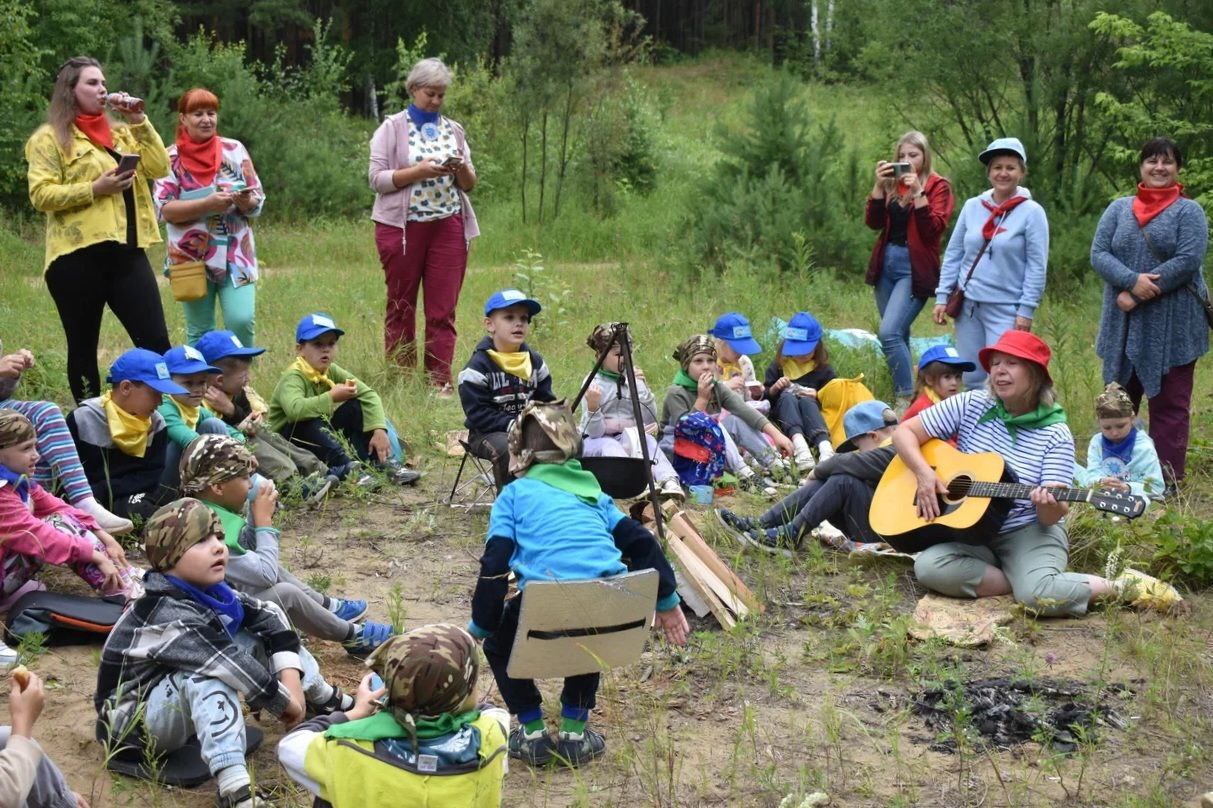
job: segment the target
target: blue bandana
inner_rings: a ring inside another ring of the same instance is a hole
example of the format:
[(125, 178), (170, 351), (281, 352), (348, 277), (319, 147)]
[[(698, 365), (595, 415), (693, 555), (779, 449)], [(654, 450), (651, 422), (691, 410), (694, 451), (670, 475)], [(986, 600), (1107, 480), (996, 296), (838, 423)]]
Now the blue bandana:
[(30, 494), (30, 483), (29, 478), (25, 475), (18, 474), (2, 464), (0, 464), (0, 480), (11, 486), (18, 495), (23, 503), (28, 503)]
[(435, 140), (439, 134), (438, 123), (440, 112), (428, 112), (420, 109), (411, 103), (406, 110), (410, 121), (419, 130), (424, 140)]
[(1103, 457), (1114, 457), (1120, 460), (1126, 465), (1128, 465), (1136, 439), (1137, 431), (1136, 426), (1133, 426), (1126, 437), (1117, 442), (1110, 442), (1106, 436), (1102, 436)]
[(244, 611), (242, 604), (235, 592), (225, 582), (220, 582), (204, 590), (198, 588), (174, 576), (165, 574), (164, 578), (193, 600), (216, 613), (230, 636), (235, 637), (242, 626)]

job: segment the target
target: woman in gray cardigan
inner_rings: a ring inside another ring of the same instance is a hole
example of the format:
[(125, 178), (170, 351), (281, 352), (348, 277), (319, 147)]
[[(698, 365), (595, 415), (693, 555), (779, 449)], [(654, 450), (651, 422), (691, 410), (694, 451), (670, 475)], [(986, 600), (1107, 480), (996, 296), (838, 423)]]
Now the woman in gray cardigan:
[(1156, 138), (1143, 145), (1140, 158), (1140, 181), (1136, 195), (1113, 201), (1102, 215), (1091, 249), (1091, 263), (1106, 283), (1096, 351), (1103, 361), (1104, 382), (1116, 381), (1126, 388), (1136, 409), (1144, 395), (1149, 401), (1149, 433), (1156, 446), (1170, 492), (1183, 477), (1189, 434), (1189, 414), (1195, 362), (1208, 351), (1209, 331), (1201, 302), (1209, 295), (1201, 271), (1208, 240), (1208, 222), (1199, 204), (1182, 196), (1183, 186), (1176, 181), (1184, 160), (1177, 144), (1169, 138)]

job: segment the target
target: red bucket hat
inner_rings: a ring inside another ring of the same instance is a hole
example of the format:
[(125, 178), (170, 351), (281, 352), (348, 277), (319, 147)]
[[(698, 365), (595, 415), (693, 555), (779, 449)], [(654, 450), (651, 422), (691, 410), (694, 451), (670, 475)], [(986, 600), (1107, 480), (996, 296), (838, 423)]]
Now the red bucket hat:
[(992, 354), (1000, 352), (1032, 362), (1040, 366), (1044, 371), (1046, 379), (1051, 385), (1052, 380), (1048, 370), (1048, 364), (1051, 358), (1051, 350), (1043, 340), (1031, 332), (1018, 330), (1007, 330), (995, 344), (980, 349), (978, 357), (983, 368), (989, 373)]

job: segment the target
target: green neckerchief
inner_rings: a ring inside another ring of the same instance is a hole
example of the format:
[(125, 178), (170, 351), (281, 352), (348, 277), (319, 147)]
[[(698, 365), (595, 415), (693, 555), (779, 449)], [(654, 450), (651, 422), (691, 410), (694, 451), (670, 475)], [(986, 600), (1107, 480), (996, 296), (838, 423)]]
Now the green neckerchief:
[(1017, 432), (1019, 428), (1036, 429), (1060, 423), (1066, 423), (1067, 419), (1065, 412), (1061, 405), (1055, 404), (1049, 406), (1041, 405), (1029, 412), (1014, 416), (1009, 413), (1001, 400), (996, 400), (995, 404), (978, 419), (979, 424), (991, 421), (997, 418), (1002, 421), (1011, 437), (1013, 445), (1017, 440)]
[(534, 479), (574, 495), (588, 504), (596, 504), (602, 493), (601, 487), (593, 474), (583, 469), (575, 457), (561, 464), (551, 463), (535, 463), (527, 469), (525, 476), (529, 479)]
[(621, 374), (607, 370), (605, 367), (599, 367), (598, 373), (614, 382), (619, 383), (621, 378)]
[(694, 392), (698, 392), (698, 382), (690, 377), (685, 371), (680, 369), (676, 374), (673, 380), (673, 384), (680, 386)]
[[(386, 739), (411, 738), (408, 730), (399, 723), (389, 710), (381, 710), (372, 716), (352, 721), (332, 725), (325, 731), (324, 737), (334, 739), (352, 739), (372, 742)], [(461, 713), (445, 713), (434, 719), (422, 718), (416, 719), (416, 738), (421, 739), (428, 739), (450, 734), (477, 720), (480, 716), (479, 710), (474, 709)]]
[(201, 501), (218, 516), (223, 527), (225, 542), (233, 555), (242, 555), (247, 551), (239, 542), (240, 535), (247, 523), (242, 515), (233, 512), (221, 505), (207, 500)]

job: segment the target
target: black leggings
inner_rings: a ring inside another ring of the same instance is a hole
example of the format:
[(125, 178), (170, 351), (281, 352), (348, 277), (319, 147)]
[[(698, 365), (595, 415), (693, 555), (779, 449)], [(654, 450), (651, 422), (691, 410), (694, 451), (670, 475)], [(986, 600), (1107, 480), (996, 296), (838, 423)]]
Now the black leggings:
[(97, 360), (99, 334), (104, 309), (107, 304), (125, 328), (134, 346), (164, 354), (171, 347), (157, 283), (144, 250), (113, 242), (103, 242), (85, 247), (55, 259), (46, 272), (45, 281), (57, 308), (67, 341), (67, 370), (70, 389), (77, 402), (99, 394), (101, 389)]

